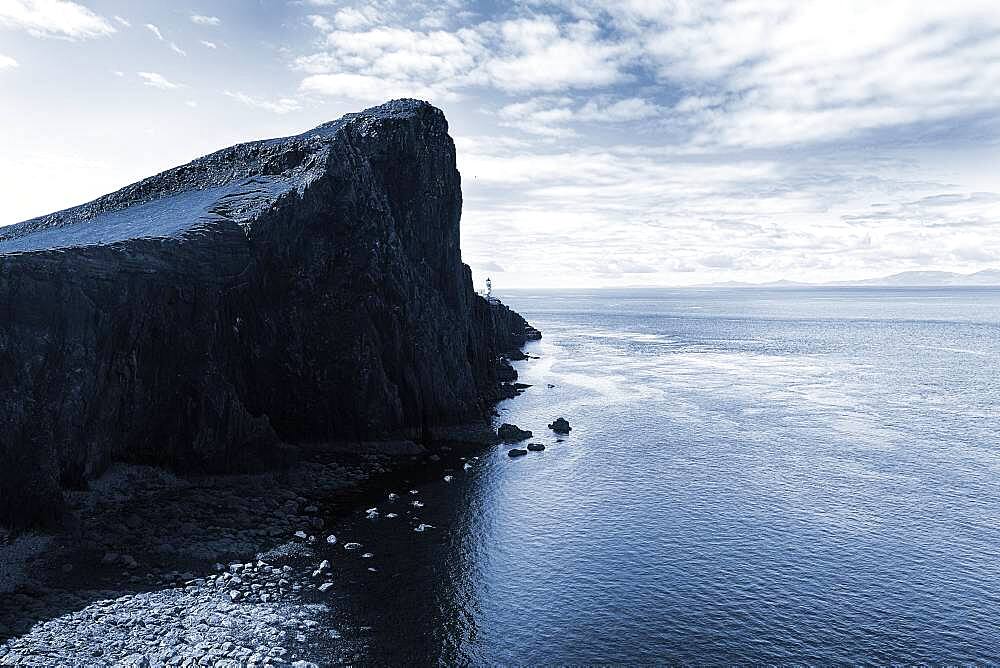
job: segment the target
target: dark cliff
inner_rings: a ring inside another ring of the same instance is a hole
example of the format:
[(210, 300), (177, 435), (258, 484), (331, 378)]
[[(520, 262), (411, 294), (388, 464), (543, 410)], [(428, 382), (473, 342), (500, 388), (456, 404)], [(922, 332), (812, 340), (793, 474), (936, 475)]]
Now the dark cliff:
[(533, 331), (515, 312), (477, 297), (460, 253), (461, 188), (453, 144), (443, 112), (421, 101), (399, 100), (329, 123), (299, 136), (236, 145), (137, 183), (84, 205), (0, 230), (0, 523), (36, 522), (57, 511), (62, 488), (82, 485), (115, 459), (203, 470), (242, 470), (268, 464), (287, 444), (423, 436), (433, 427), (482, 419), (495, 397), (499, 355), (520, 346)]

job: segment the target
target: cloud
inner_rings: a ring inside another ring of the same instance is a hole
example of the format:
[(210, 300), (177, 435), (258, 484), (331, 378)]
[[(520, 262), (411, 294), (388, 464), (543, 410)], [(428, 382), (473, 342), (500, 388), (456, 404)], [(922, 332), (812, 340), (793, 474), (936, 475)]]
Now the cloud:
[(174, 83), (168, 80), (160, 74), (155, 72), (137, 72), (138, 76), (143, 79), (145, 85), (164, 90), (170, 90), (179, 88), (183, 86), (183, 84)]
[[(390, 91), (411, 91), (433, 99), (453, 101), (462, 98), (466, 90), (487, 85), (508, 92), (555, 91), (601, 87), (630, 80), (627, 67), (636, 54), (633, 48), (623, 43), (609, 41), (600, 35), (598, 26), (583, 21), (562, 25), (549, 16), (485, 23), (452, 30), (420, 30), (376, 24), (381, 14), (372, 9), (342, 9), (331, 19), (317, 15), (307, 17), (312, 26), (324, 33), (325, 49), (295, 59), (294, 67), (308, 73), (302, 84), (303, 90), (371, 101), (373, 97), (372, 88), (382, 78)], [(624, 107), (618, 113), (630, 113)]]
[(216, 48), (217, 50), (217, 45), (213, 42), (205, 40), (200, 40), (200, 43), (207, 48), (215, 50)]
[(912, 3), (901, 0), (873, 3), (860, 0), (772, 0), (764, 3), (751, 0), (661, 3), (574, 0), (562, 4), (572, 13), (607, 22), (641, 45), (643, 65), (662, 83), (693, 92), (675, 107), (677, 113), (688, 114), (695, 144), (713, 146), (768, 147), (841, 140), (881, 129), (961, 117), (1000, 108), (1000, 10), (995, 3), (978, 0), (955, 3)]
[(154, 24), (148, 23), (143, 26), (154, 34), (159, 41), (164, 41), (164, 38), (159, 28)]
[(328, 32), (334, 29), (332, 22), (327, 18), (321, 15), (307, 15), (307, 20), (312, 27), (323, 32)]
[(11, 57), (6, 55), (0, 54), (0, 71), (7, 69), (13, 69), (19, 67), (18, 61)]
[(573, 136), (578, 133), (564, 126), (574, 119), (574, 112), (569, 106), (572, 102), (572, 98), (546, 98), (542, 97), (504, 106), (497, 112), (502, 126), (516, 128), (529, 133), (555, 138)]
[(369, 6), (367, 7), (353, 8), (347, 7), (337, 11), (333, 18), (333, 23), (339, 30), (355, 30), (375, 24), (380, 16), (374, 7)]
[(495, 261), (485, 261), (481, 262), (474, 262), (476, 268), (482, 271), (501, 273), (505, 273), (505, 269)]
[(628, 80), (627, 65), (636, 54), (634, 47), (625, 42), (614, 42), (603, 39), (596, 24), (584, 21), (562, 25), (550, 16), (505, 21), (494, 26), (483, 26), (487, 33), (494, 33), (497, 38), (499, 53), (489, 56), (482, 65), (482, 70), (494, 85), (505, 91), (547, 91), (571, 88), (592, 88), (606, 86)]
[(186, 102), (185, 100), (185, 105), (191, 108), (195, 108), (198, 106), (198, 102), (195, 100), (187, 100)]
[(116, 14), (113, 18), (119, 24), (126, 28), (131, 27), (131, 22), (126, 19)]
[(294, 66), (308, 74), (300, 84), (303, 91), (366, 101), (382, 100), (396, 96), (415, 96), (441, 101), (459, 99), (456, 89), (466, 83), (482, 48), (474, 31), (445, 32), (441, 31), (422, 32), (403, 28), (379, 27), (359, 32), (335, 30), (325, 35), (326, 50), (296, 59)]
[(96, 38), (110, 35), (117, 32), (109, 21), (78, 3), (67, 0), (3, 0), (0, 4), (0, 26), (27, 31), (31, 35), (37, 37), (53, 37), (74, 40)]
[(542, 96), (503, 106), (497, 112), (501, 126), (516, 128), (528, 133), (552, 138), (575, 137), (580, 133), (568, 126), (575, 123), (604, 123), (621, 124), (648, 119), (664, 112), (661, 107), (647, 100), (636, 97), (615, 100), (606, 96), (591, 98), (581, 105), (573, 96), (551, 97)]
[(725, 254), (712, 254), (701, 257), (698, 261), (704, 266), (714, 268), (731, 268), (735, 266), (735, 259), (729, 255)]
[(284, 114), (298, 110), (301, 106), (299, 102), (292, 98), (281, 98), (274, 100), (270, 100), (253, 97), (241, 92), (224, 91), (224, 95), (234, 99), (249, 107), (260, 109), (278, 114)]
[(187, 54), (186, 52), (173, 42), (170, 42), (169, 46), (172, 51), (182, 56), (186, 56)]
[(209, 26), (219, 26), (221, 23), (221, 19), (217, 17), (197, 14), (192, 14), (189, 18), (194, 23), (198, 25)]

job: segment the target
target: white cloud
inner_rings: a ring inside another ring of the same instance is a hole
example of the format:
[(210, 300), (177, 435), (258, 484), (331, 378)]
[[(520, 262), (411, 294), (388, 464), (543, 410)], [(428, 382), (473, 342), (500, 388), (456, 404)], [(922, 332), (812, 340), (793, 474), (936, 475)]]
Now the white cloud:
[(144, 80), (144, 84), (156, 88), (164, 90), (170, 90), (182, 87), (182, 84), (175, 83), (168, 80), (160, 74), (155, 72), (137, 72), (138, 76)]
[(409, 81), (388, 79), (378, 76), (373, 76), (358, 74), (339, 73), (312, 75), (303, 79), (300, 87), (303, 92), (320, 94), (331, 97), (369, 102), (381, 102), (391, 98), (408, 97), (440, 101), (454, 98), (447, 89), (438, 89)]
[(200, 43), (207, 48), (212, 49), (217, 49), (217, 45), (213, 42), (205, 40), (200, 40)]
[(11, 57), (6, 55), (0, 54), (0, 71), (7, 69), (13, 69), (19, 67), (18, 61)]
[(629, 80), (626, 68), (637, 54), (632, 46), (602, 38), (596, 25), (582, 21), (563, 25), (548, 17), (489, 22), (455, 30), (425, 30), (377, 25), (378, 15), (374, 10), (342, 9), (332, 19), (315, 15), (309, 17), (310, 25), (325, 33), (326, 50), (297, 58), (294, 65), (310, 75), (303, 82), (303, 90), (307, 90), (371, 100), (378, 79), (383, 79), (391, 91), (420, 91), (420, 95), (440, 100), (458, 100), (471, 87), (493, 86), (506, 91), (557, 91), (601, 87)]
[(298, 110), (301, 106), (299, 102), (292, 98), (279, 98), (274, 100), (270, 100), (254, 97), (241, 92), (224, 91), (225, 95), (238, 101), (246, 106), (263, 110), (278, 114), (284, 114)]
[(197, 14), (192, 14), (189, 19), (197, 25), (212, 26), (219, 26), (221, 23), (221, 19), (217, 17)]
[(195, 108), (198, 106), (198, 102), (195, 100), (187, 100), (186, 102), (185, 100), (185, 105), (191, 108)]
[(341, 30), (356, 30), (360, 28), (369, 26), (377, 22), (379, 15), (375, 8), (369, 6), (357, 8), (348, 7), (338, 10), (333, 18), (333, 22), (336, 27)]
[(401, 28), (380, 27), (358, 32), (335, 30), (325, 35), (327, 50), (296, 59), (295, 67), (309, 74), (301, 83), (302, 90), (327, 95), (366, 101), (380, 100), (399, 95), (415, 96), (441, 101), (458, 99), (456, 89), (468, 82), (482, 48), (477, 33), (469, 30), (461, 30), (454, 33), (442, 31), (424, 32)]
[(170, 42), (169, 46), (172, 51), (182, 56), (186, 56), (187, 54), (186, 52), (173, 42)]
[(101, 37), (116, 33), (115, 28), (104, 18), (78, 3), (67, 0), (3, 0), (0, 4), (0, 26), (24, 30), (36, 37), (54, 37), (75, 40)]
[(115, 15), (113, 18), (115, 21), (124, 27), (131, 27), (131, 22), (119, 15)]
[(328, 32), (334, 30), (333, 24), (326, 17), (319, 15), (309, 15), (307, 19), (310, 25), (316, 29), (324, 32)]
[(580, 132), (568, 126), (575, 123), (608, 123), (619, 124), (651, 118), (661, 114), (663, 110), (657, 105), (645, 99), (635, 97), (615, 100), (606, 96), (593, 97), (580, 106), (572, 96), (550, 97), (543, 96), (503, 106), (497, 113), (502, 126), (516, 128), (529, 133), (553, 138), (578, 136)]
[(492, 83), (503, 90), (513, 91), (582, 89), (606, 86), (628, 80), (627, 65), (637, 55), (634, 46), (626, 42), (611, 42), (601, 38), (597, 24), (584, 21), (560, 26), (552, 17), (542, 17), (506, 21), (495, 26), (499, 39), (499, 53), (487, 59), (482, 67)]
[(571, 0), (564, 5), (576, 14), (606, 21), (642, 46), (642, 63), (668, 85), (693, 91), (674, 108), (693, 131), (693, 142), (705, 146), (763, 147), (838, 140), (880, 129), (951, 119), (1000, 109), (1000, 5), (982, 0), (942, 3), (889, 0), (874, 3), (863, 0), (768, 0), (744, 0), (662, 3)]
[(154, 24), (148, 23), (143, 26), (154, 34), (159, 41), (164, 41), (164, 38), (159, 28)]

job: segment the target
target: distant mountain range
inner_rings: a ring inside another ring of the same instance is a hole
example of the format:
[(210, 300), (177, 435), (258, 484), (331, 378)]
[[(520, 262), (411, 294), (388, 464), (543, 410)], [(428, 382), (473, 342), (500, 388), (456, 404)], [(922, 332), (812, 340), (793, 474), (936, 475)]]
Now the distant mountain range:
[(727, 282), (711, 284), (707, 287), (805, 287), (828, 286), (873, 286), (896, 287), (935, 287), (952, 286), (961, 287), (984, 286), (1000, 286), (1000, 269), (989, 269), (969, 274), (940, 271), (908, 271), (877, 278), (823, 283), (810, 283), (782, 280), (764, 283)]

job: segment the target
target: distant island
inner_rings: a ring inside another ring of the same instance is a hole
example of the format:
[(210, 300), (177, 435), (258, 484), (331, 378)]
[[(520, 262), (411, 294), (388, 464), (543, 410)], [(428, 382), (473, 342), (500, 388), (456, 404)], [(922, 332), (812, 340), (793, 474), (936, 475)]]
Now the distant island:
[(975, 287), (1000, 286), (1000, 269), (988, 269), (969, 274), (941, 271), (906, 271), (882, 277), (866, 279), (820, 283), (813, 283), (782, 280), (761, 283), (739, 282), (732, 281), (700, 285), (695, 287), (835, 287), (867, 286), (880, 287)]

